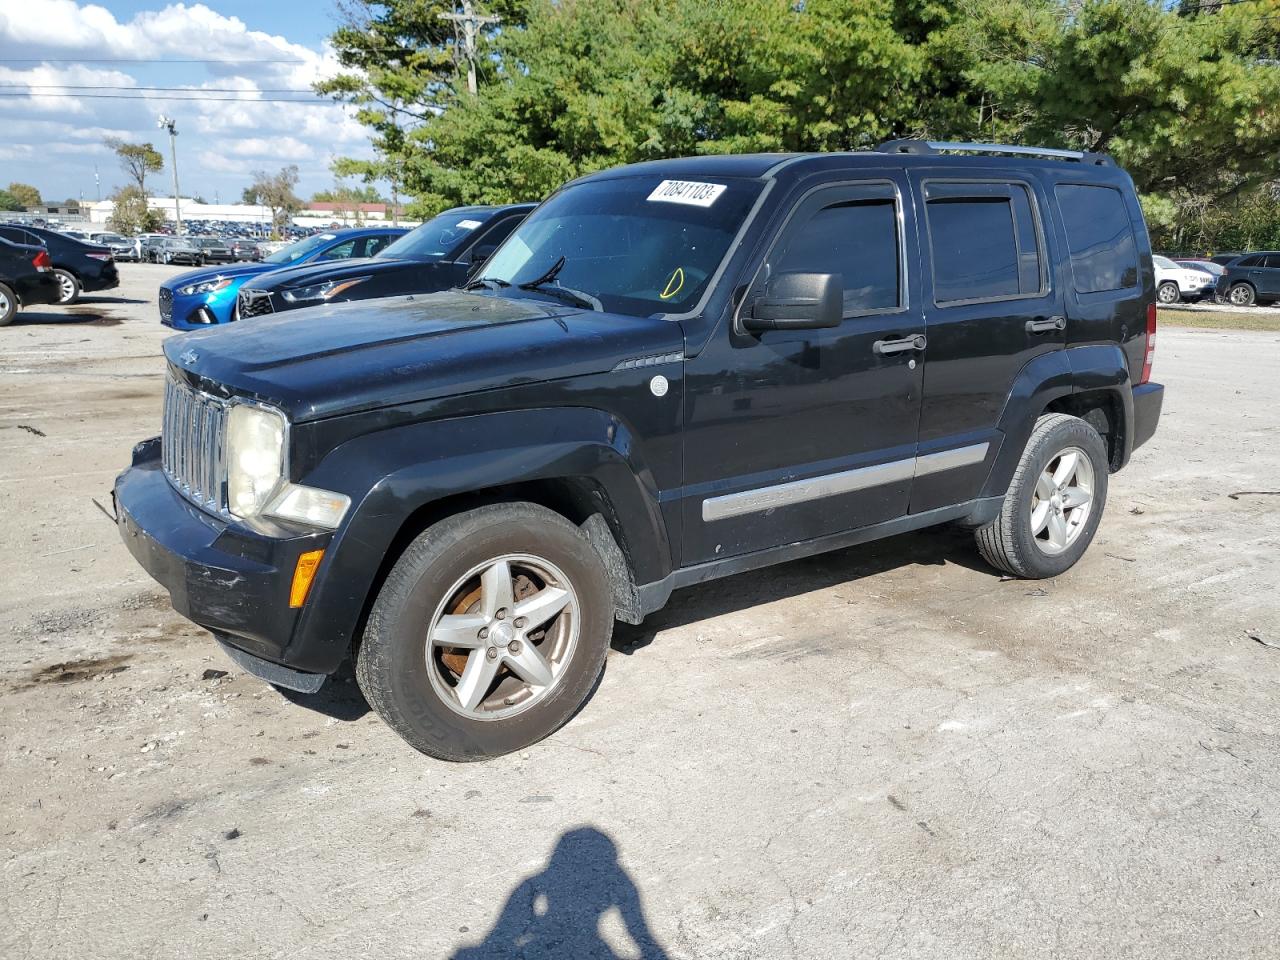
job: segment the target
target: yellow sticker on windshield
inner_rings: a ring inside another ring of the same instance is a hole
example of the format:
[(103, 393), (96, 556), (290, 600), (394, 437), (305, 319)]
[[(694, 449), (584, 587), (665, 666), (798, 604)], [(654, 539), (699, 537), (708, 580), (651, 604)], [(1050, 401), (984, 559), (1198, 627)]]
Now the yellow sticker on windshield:
[(685, 277), (683, 269), (678, 267), (673, 273), (663, 291), (659, 294), (660, 298), (664, 300), (673, 298), (684, 287)]

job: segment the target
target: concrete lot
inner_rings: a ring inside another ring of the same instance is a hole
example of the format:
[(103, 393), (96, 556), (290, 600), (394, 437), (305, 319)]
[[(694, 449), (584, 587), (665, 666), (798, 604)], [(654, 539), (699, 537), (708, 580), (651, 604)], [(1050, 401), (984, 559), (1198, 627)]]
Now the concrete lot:
[(602, 684), (579, 718), (548, 741), (516, 756), (478, 765), (442, 765), (411, 752), (368, 711), (352, 683), (331, 684), (318, 698), (293, 702), (236, 670), (135, 565), (96, 506), (136, 440), (158, 432), (162, 369), (154, 287), (170, 268), (125, 265), (123, 289), (69, 310), (39, 308), (0, 332), (0, 632), (0, 958), (203, 957), (377, 958), (588, 957), (1275, 958), (1280, 940), (1280, 495), (1280, 389), (1280, 333), (1161, 331), (1155, 373), (1169, 388), (1161, 432), (1117, 478), (1097, 542), (1075, 571), (1053, 583), (1005, 582), (980, 562), (966, 535), (948, 529), (903, 537), (684, 592), (642, 627), (621, 629)]

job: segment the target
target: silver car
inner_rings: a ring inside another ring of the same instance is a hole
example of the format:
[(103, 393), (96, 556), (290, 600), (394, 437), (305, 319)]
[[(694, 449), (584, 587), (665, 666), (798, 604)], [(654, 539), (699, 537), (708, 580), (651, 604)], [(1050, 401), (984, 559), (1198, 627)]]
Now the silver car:
[(184, 263), (196, 266), (203, 266), (206, 261), (205, 251), (196, 241), (186, 237), (166, 237), (149, 247), (149, 258), (156, 263)]

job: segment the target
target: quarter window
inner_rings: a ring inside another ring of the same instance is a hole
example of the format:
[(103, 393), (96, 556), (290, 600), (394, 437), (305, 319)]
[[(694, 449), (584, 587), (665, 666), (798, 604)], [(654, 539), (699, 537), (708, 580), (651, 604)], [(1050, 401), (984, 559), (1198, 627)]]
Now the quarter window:
[(1115, 188), (1093, 185), (1059, 184), (1055, 190), (1067, 236), (1075, 288), (1080, 293), (1091, 293), (1131, 288), (1138, 283), (1137, 243), (1123, 194)]
[(1025, 186), (1018, 184), (957, 184), (935, 183), (927, 186), (927, 214), (933, 265), (934, 299), (938, 303), (1007, 299), (1039, 295), (1045, 288), (1042, 250), (1030, 194)]
[(898, 308), (901, 304), (901, 281), (898, 221), (896, 203), (892, 198), (878, 198), (837, 203), (820, 209), (808, 220), (790, 229), (780, 251), (772, 259), (770, 273), (807, 272), (836, 274), (842, 278), (845, 316)]

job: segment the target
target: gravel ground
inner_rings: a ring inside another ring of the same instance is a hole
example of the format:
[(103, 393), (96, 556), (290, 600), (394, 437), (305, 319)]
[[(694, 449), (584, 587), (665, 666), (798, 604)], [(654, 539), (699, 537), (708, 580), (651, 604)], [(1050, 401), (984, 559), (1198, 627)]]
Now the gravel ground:
[(371, 715), (351, 682), (333, 683), (316, 698), (286, 699), (228, 664), (205, 633), (180, 619), (129, 556), (97, 506), (136, 440), (157, 432), (162, 378), (154, 289), (169, 268), (124, 264), (122, 289), (69, 310), (37, 309), (0, 334), (0, 548), (6, 557), (0, 591), (0, 899), (0, 958), (82, 958), (791, 957), (1069, 958), (1276, 957), (1280, 926), (1280, 737), (1280, 531), (1280, 334), (1162, 330), (1155, 372), (1169, 387), (1161, 431), (1115, 479), (1098, 541), (1070, 575), (1044, 584), (1003, 580), (981, 564), (966, 535), (949, 529), (910, 535), (686, 591), (642, 627), (621, 630), (595, 698), (566, 729), (525, 753), (478, 765), (445, 765), (414, 754)]

